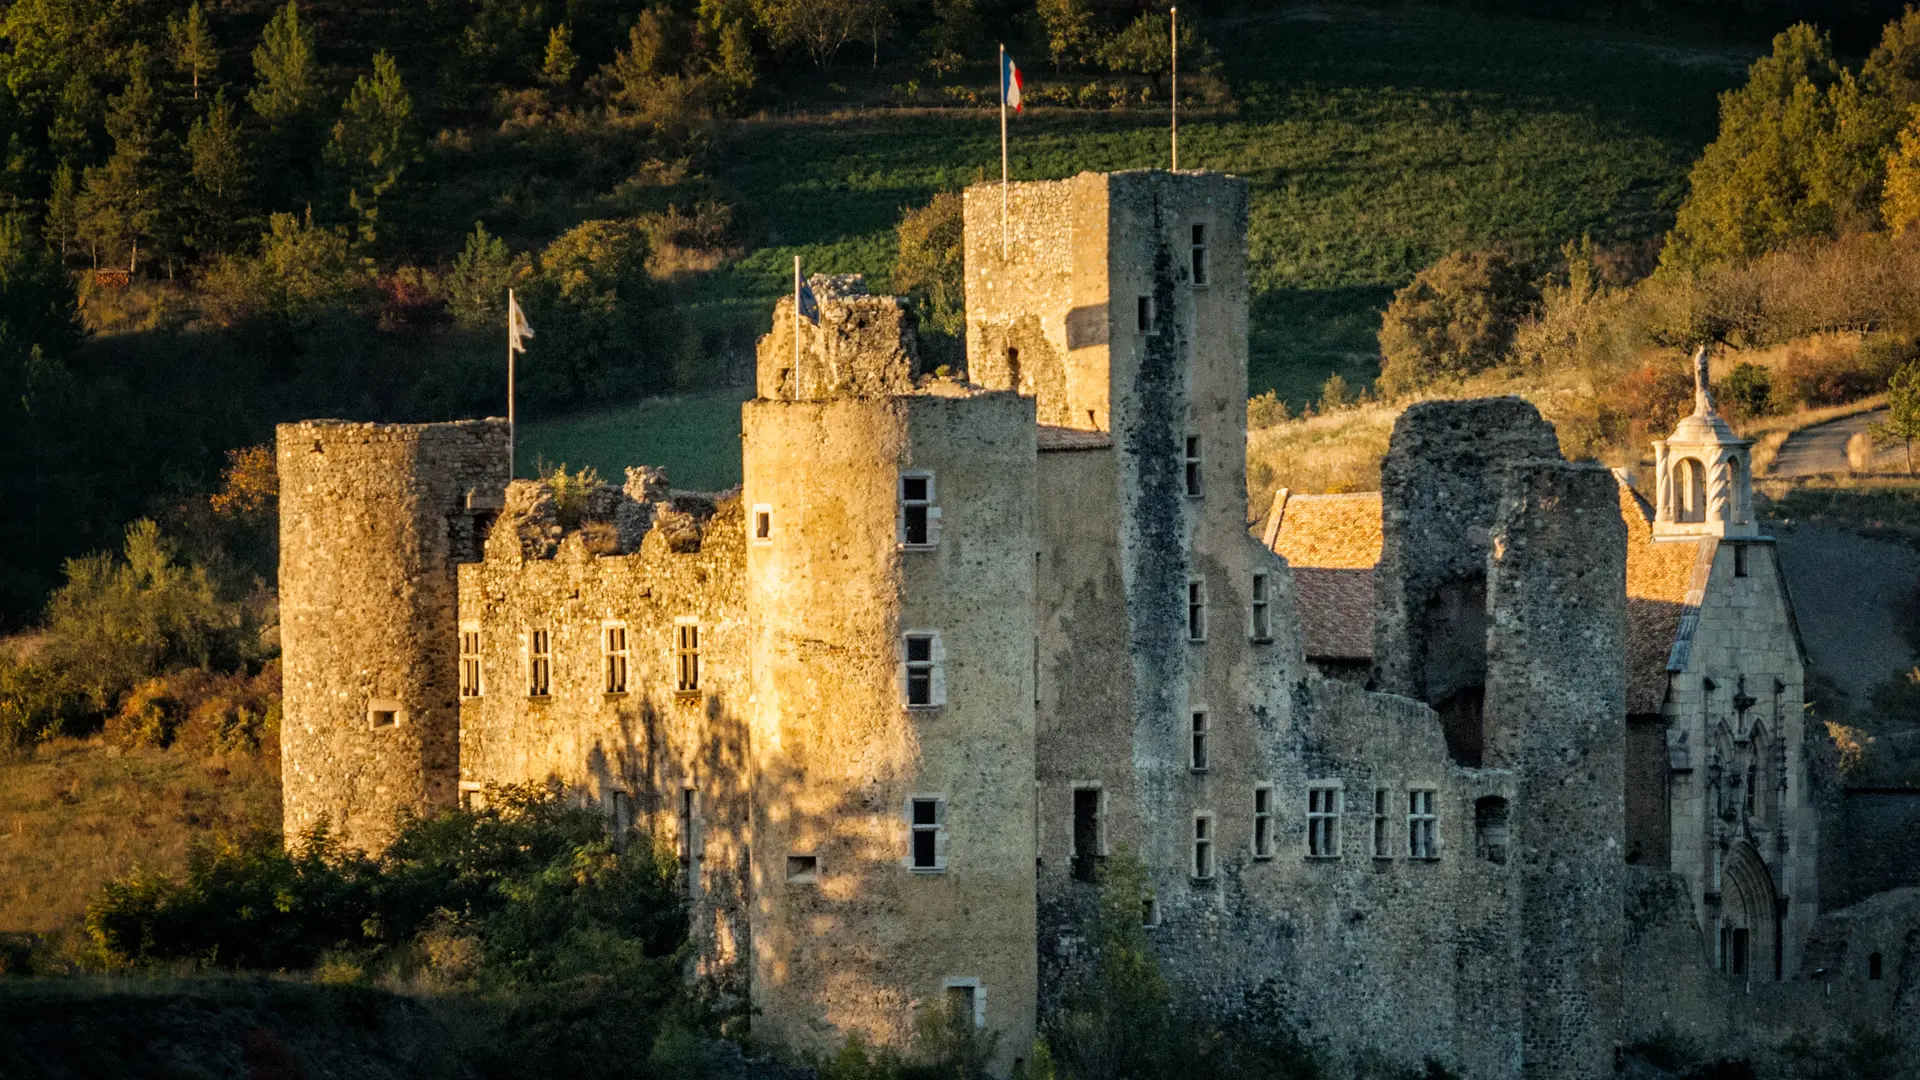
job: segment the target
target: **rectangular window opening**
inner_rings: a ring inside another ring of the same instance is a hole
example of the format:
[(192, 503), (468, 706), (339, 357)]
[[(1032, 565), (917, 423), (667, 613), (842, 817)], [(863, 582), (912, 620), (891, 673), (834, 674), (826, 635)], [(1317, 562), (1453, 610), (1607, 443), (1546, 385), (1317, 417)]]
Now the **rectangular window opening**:
[(1186, 495), (1190, 497), (1199, 497), (1203, 495), (1202, 449), (1202, 439), (1195, 435), (1187, 435), (1184, 442), (1184, 474)]
[(790, 884), (816, 884), (818, 880), (819, 863), (817, 855), (788, 855), (786, 859), (786, 882)]
[(1154, 298), (1150, 295), (1142, 295), (1137, 298), (1137, 329), (1140, 334), (1151, 334), (1155, 315)]
[(1206, 772), (1209, 766), (1209, 745), (1210, 725), (1208, 712), (1204, 709), (1195, 709), (1191, 716), (1191, 740), (1190, 769), (1195, 772)]
[(676, 692), (683, 694), (694, 694), (700, 690), (701, 667), (701, 628), (696, 620), (678, 620), (675, 627), (676, 637)]
[(627, 639), (627, 626), (623, 623), (611, 623), (603, 627), (605, 691), (610, 694), (626, 694), (628, 689), (629, 653)]
[(1263, 785), (1255, 788), (1254, 793), (1252, 852), (1255, 859), (1267, 859), (1273, 856), (1273, 793), (1271, 787)]
[(912, 870), (920, 872), (937, 872), (946, 869), (945, 846), (945, 801), (938, 797), (916, 797), (911, 799), (909, 807), (911, 852), (910, 863)]
[(1734, 573), (1736, 577), (1749, 577), (1748, 546), (1743, 544), (1733, 545)]
[(1322, 782), (1312, 785), (1309, 790), (1308, 823), (1308, 856), (1318, 858), (1336, 858), (1340, 856), (1342, 797), (1342, 789), (1335, 783)]
[(934, 633), (909, 633), (904, 636), (906, 698), (908, 707), (930, 708), (942, 704), (937, 637)]
[(929, 547), (936, 543), (933, 523), (939, 517), (934, 505), (934, 485), (933, 474), (926, 472), (901, 473), (900, 484), (900, 542), (907, 547)]
[(1391, 834), (1390, 821), (1390, 791), (1384, 788), (1375, 788), (1373, 795), (1372, 834), (1372, 856), (1377, 859), (1391, 858), (1390, 839)]
[(1203, 642), (1207, 639), (1206, 592), (1204, 580), (1191, 580), (1188, 585), (1188, 626), (1189, 642)]
[(944, 987), (948, 1020), (955, 1030), (982, 1029), (985, 1025), (985, 992), (976, 979), (949, 979)]
[(1251, 599), (1251, 639), (1255, 642), (1266, 642), (1272, 640), (1271, 623), (1270, 579), (1266, 571), (1256, 571), (1252, 576)]
[(1191, 231), (1191, 265), (1193, 286), (1204, 287), (1209, 284), (1209, 268), (1207, 233), (1207, 227), (1203, 224), (1193, 224)]
[(460, 697), (465, 698), (481, 697), (483, 692), (481, 677), (481, 634), (477, 628), (462, 628), (460, 635)]
[(1434, 802), (1435, 792), (1431, 789), (1409, 789), (1408, 794), (1408, 857), (1414, 859), (1436, 859), (1439, 855), (1437, 827), (1437, 815)]
[(528, 643), (528, 696), (543, 697), (550, 695), (551, 655), (550, 631), (543, 629), (535, 629), (529, 632)]
[(1073, 879), (1084, 882), (1096, 881), (1099, 861), (1105, 854), (1104, 811), (1104, 790), (1093, 787), (1080, 787), (1073, 790), (1073, 804), (1074, 816), (1072, 837), (1071, 872)]
[(609, 807), (608, 824), (615, 849), (624, 852), (627, 839), (634, 825), (633, 806), (631, 795), (624, 790), (613, 790), (609, 795)]
[(756, 542), (765, 543), (771, 541), (771, 506), (767, 504), (759, 504), (753, 508), (753, 538)]
[(1210, 880), (1214, 875), (1213, 844), (1213, 820), (1211, 814), (1196, 814), (1193, 820), (1193, 852), (1192, 875), (1197, 880)]
[(398, 711), (393, 709), (376, 708), (370, 711), (370, 718), (371, 726), (378, 728), (395, 726), (397, 723)]

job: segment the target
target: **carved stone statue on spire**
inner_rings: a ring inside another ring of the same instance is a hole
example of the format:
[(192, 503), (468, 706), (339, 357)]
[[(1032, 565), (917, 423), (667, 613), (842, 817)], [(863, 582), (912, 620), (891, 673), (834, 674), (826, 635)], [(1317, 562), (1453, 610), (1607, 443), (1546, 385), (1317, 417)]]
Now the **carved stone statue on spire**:
[(1695, 388), (1695, 415), (1705, 416), (1715, 414), (1717, 410), (1717, 404), (1710, 389), (1709, 364), (1706, 344), (1700, 344), (1693, 357)]

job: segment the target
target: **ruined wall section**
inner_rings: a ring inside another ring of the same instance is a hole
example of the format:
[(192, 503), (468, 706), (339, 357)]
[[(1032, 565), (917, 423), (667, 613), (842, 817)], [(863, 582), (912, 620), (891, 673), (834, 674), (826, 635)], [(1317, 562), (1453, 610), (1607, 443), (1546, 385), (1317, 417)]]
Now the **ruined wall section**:
[(478, 557), (478, 542), (508, 480), (508, 426), (497, 420), (418, 425), (380, 425), (321, 420), (278, 427), (276, 459), (281, 491), (280, 592), (285, 691), (282, 733), (284, 830), (289, 840), (324, 822), (349, 845), (377, 849), (390, 839), (397, 814), (451, 807), (457, 799), (458, 730), (455, 565)]
[[(745, 502), (770, 518), (769, 536), (747, 546), (754, 685), (753, 756), (756, 763), (753, 993), (756, 1036), (793, 1049), (832, 1052), (854, 1033), (873, 1045), (906, 1046), (922, 1010), (945, 1008), (955, 986), (975, 986), (1002, 1072), (1031, 1045), (1035, 1026), (1033, 685), (1035, 524), (1035, 430), (1032, 399), (944, 384), (927, 393), (884, 399), (749, 402), (744, 406)], [(906, 544), (900, 497), (903, 471), (929, 479), (938, 514), (928, 544)], [(906, 635), (931, 636), (933, 703), (908, 704)], [(936, 804), (937, 867), (914, 866), (912, 817), (916, 798)]]
[[(1448, 711), (1456, 695), (1474, 696), (1485, 675), (1485, 656), (1478, 643), (1484, 628), (1484, 589), (1490, 534), (1501, 498), (1504, 472), (1514, 461), (1559, 458), (1555, 430), (1523, 399), (1509, 397), (1414, 404), (1396, 423), (1382, 468), (1383, 548), (1375, 576), (1374, 664), (1379, 689), (1415, 697)], [(1472, 702), (1460, 697), (1458, 726), (1449, 744), (1466, 764), (1476, 764), (1478, 733)]]
[(757, 348), (757, 389), (759, 397), (772, 400), (807, 400), (841, 396), (868, 397), (912, 392), (921, 370), (915, 319), (904, 297), (870, 295), (860, 275), (814, 275), (808, 280), (819, 307), (819, 322), (804, 318), (798, 321), (800, 348), (796, 375), (794, 300), (789, 294), (776, 303), (771, 332), (760, 339)]
[(1090, 430), (1108, 429), (1107, 345), (1108, 341), (1105, 176), (1088, 173), (1066, 180), (1012, 184), (1005, 191), (1007, 228), (1002, 230), (1002, 185), (979, 184), (964, 192), (967, 375), (976, 386), (1013, 390), (1036, 399), (1039, 423)]
[(1514, 464), (1508, 472), (1491, 539), (1487, 595), (1489, 618), (1485, 728), (1487, 766), (1508, 769), (1517, 777), (1511, 834), (1519, 870), (1520, 985), (1525, 1077), (1592, 1076), (1611, 1060), (1621, 1026), (1625, 704), (1625, 532), (1613, 478), (1605, 468), (1547, 460)]
[[(675, 853), (680, 862), (700, 971), (745, 988), (750, 808), (748, 633), (744, 615), (745, 515), (737, 493), (714, 496), (669, 492), (660, 471), (635, 469), (626, 490), (605, 486), (591, 496), (585, 522), (563, 527), (547, 484), (516, 480), (487, 546), (485, 561), (460, 567), (460, 630), (479, 645), (480, 692), (462, 697), (460, 779), (469, 797), (483, 797), (488, 784), (554, 785), (601, 809), (618, 844), (648, 839)], [(690, 624), (697, 630), (698, 672), (692, 688), (681, 686), (681, 628)], [(547, 634), (546, 693), (530, 685), (530, 634)]]

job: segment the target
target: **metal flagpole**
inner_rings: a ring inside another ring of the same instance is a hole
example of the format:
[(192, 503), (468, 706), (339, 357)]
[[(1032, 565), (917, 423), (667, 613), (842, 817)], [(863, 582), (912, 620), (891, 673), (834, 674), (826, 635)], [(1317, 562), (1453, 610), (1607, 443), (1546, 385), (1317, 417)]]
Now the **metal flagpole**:
[(514, 477), (516, 436), (515, 383), (515, 356), (518, 344), (516, 336), (516, 319), (517, 303), (511, 287), (509, 291), (508, 330), (509, 360), (508, 381), (509, 461), (509, 480)]
[(1002, 82), (1000, 100), (1000, 129), (1002, 145), (1002, 248), (1003, 262), (1008, 256), (1008, 182), (1007, 99), (1009, 91), (1005, 49), (1003, 42), (1000, 46), (1000, 74)]
[(793, 368), (794, 390), (794, 400), (798, 401), (800, 397), (801, 353), (800, 337), (801, 333), (801, 301), (800, 297), (801, 285), (801, 257), (797, 254), (794, 258), (794, 293), (793, 316), (794, 358)]
[(1177, 55), (1178, 51), (1177, 6), (1170, 9), (1171, 47), (1171, 153), (1172, 171), (1178, 171), (1178, 110)]

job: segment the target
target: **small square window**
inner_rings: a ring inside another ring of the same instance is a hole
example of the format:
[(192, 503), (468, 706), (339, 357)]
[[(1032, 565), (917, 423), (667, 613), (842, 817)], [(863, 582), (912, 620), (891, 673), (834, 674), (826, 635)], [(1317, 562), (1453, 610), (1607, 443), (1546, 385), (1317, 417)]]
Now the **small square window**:
[(1187, 435), (1184, 442), (1184, 472), (1185, 492), (1188, 497), (1199, 497), (1203, 496), (1202, 439), (1196, 435)]
[(771, 521), (772, 513), (770, 504), (758, 504), (753, 509), (753, 528), (752, 539), (758, 543), (766, 543), (771, 541)]
[(786, 882), (790, 884), (816, 884), (818, 880), (818, 857), (814, 855), (788, 855), (786, 859)]
[(371, 725), (376, 728), (385, 727), (391, 727), (397, 725), (398, 710), (376, 708), (370, 712)]

